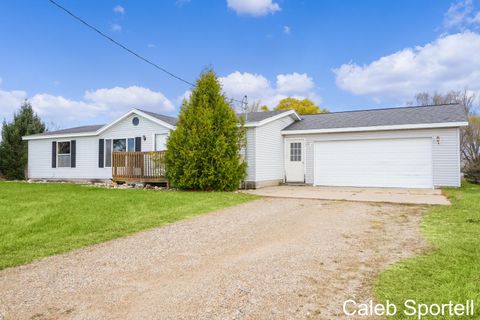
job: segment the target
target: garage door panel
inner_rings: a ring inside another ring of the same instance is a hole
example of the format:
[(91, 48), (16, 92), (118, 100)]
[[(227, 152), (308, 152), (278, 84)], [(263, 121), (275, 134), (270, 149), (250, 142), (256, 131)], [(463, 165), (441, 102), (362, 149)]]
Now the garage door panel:
[(317, 142), (315, 146), (314, 169), (314, 185), (347, 186), (384, 187), (407, 187), (432, 188), (431, 139), (427, 138), (419, 138), (417, 139), (396, 139), (340, 141)]

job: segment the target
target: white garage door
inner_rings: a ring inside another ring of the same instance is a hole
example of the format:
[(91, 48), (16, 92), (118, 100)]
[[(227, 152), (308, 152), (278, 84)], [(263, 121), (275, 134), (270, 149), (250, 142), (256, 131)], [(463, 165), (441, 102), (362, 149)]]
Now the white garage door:
[(403, 139), (359, 140), (316, 142), (314, 150), (314, 185), (337, 186), (386, 187), (433, 188), (432, 171), (432, 155), (431, 146), (432, 142), (430, 138)]

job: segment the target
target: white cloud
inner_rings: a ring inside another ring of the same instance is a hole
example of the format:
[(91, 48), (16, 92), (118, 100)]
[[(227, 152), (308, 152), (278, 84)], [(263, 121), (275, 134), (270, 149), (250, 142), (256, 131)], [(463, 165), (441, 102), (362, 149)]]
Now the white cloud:
[(418, 46), (414, 48), (408, 48), (380, 58), (366, 65), (359, 65), (355, 63), (347, 63), (334, 70), (337, 86), (342, 89), (358, 95), (364, 95), (379, 99), (390, 97), (402, 99), (409, 99), (418, 91), (432, 91), (436, 90), (440, 92), (462, 89), (467, 87), (473, 90), (480, 90), (480, 84), (480, 34), (467, 31), (466, 32), (443, 36), (434, 41), (423, 46)]
[(77, 120), (89, 119), (94, 118), (108, 111), (108, 106), (83, 101), (79, 101), (68, 99), (62, 96), (56, 96), (44, 93), (32, 96), (29, 100), (35, 112), (43, 119), (55, 123), (59, 126), (64, 126), (65, 123), (71, 123)]
[(294, 92), (301, 93), (306, 92), (314, 88), (314, 84), (313, 79), (305, 73), (301, 74), (297, 73), (293, 73), (291, 74), (281, 74), (277, 75), (277, 81), (276, 83), (277, 87), (277, 91), (285, 93)]
[(150, 43), (146, 46), (149, 48), (156, 48), (156, 45), (151, 43)]
[(235, 71), (227, 76), (219, 79), (223, 86), (224, 91), (229, 93), (235, 96), (244, 95), (257, 94), (258, 92), (267, 91), (271, 89), (269, 81), (265, 77), (261, 75), (248, 73), (240, 73), (239, 71)]
[(9, 91), (0, 90), (0, 121), (3, 121), (3, 119), (10, 119), (15, 111), (16, 111), (21, 104), (27, 97), (27, 92), (19, 90)]
[(477, 13), (472, 20), (472, 22), (476, 24), (480, 24), (480, 11), (478, 12)]
[(54, 123), (60, 127), (66, 127), (83, 123), (101, 122), (115, 118), (133, 108), (136, 107), (161, 113), (169, 113), (175, 109), (172, 102), (165, 97), (161, 92), (156, 92), (144, 87), (132, 86), (130, 87), (117, 87), (106, 89), (100, 89), (85, 92), (83, 99), (79, 100), (69, 99), (62, 96), (57, 96), (45, 93), (36, 94), (30, 97), (25, 91), (6, 91), (0, 90), (0, 116), (3, 118), (11, 119), (14, 111), (18, 109), (22, 102), (26, 99), (30, 101), (35, 112), (39, 114), (44, 121)]
[(451, 4), (444, 16), (444, 27), (447, 29), (453, 29), (464, 30), (470, 27), (476, 28), (480, 23), (480, 11), (475, 11), (474, 4), (472, 0), (462, 0)]
[(183, 94), (177, 97), (176, 100), (177, 105), (182, 105), (182, 104), (184, 100), (188, 100), (190, 98), (192, 91), (190, 90), (186, 90)]
[(283, 33), (287, 35), (290, 35), (291, 33), (291, 28), (288, 26), (284, 26), (283, 29)]
[(243, 73), (236, 71), (226, 76), (219, 78), (226, 96), (234, 99), (241, 100), (246, 94), (249, 102), (260, 100), (262, 104), (268, 105), (271, 109), (275, 107), (281, 99), (291, 96), (301, 99), (308, 98), (318, 103), (321, 103), (321, 98), (314, 90), (314, 84), (312, 79), (306, 74), (300, 74), (296, 73), (288, 74), (281, 74), (277, 76), (276, 86), (272, 86), (269, 80), (262, 75), (249, 73)]
[(180, 7), (181, 7), (189, 3), (190, 3), (191, 0), (177, 0), (176, 3), (177, 6)]
[(119, 5), (118, 5), (113, 8), (113, 12), (121, 14), (124, 14), (125, 12), (125, 11), (124, 7), (123, 7)]
[(116, 23), (111, 25), (111, 30), (114, 32), (120, 32), (122, 30), (122, 26), (119, 24)]
[(276, 3), (271, 0), (227, 0), (227, 4), (228, 8), (233, 9), (237, 14), (242, 15), (249, 15), (259, 17), (257, 16), (262, 16), (266, 15), (270, 13), (274, 13), (281, 10), (280, 6)]
[(164, 112), (169, 112), (175, 109), (171, 101), (166, 98), (162, 93), (153, 91), (147, 88), (136, 86), (131, 86), (126, 88), (122, 87), (107, 88), (94, 90), (95, 91), (87, 91), (84, 96), (85, 99), (95, 104), (106, 106), (110, 112), (117, 112), (122, 113), (134, 107), (143, 108), (157, 108)]

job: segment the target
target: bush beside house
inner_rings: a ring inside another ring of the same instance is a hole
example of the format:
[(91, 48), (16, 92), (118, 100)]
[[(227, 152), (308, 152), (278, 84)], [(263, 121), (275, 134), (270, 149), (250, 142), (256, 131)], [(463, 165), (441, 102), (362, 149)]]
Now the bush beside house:
[(22, 180), (26, 178), (27, 174), (26, 175), (28, 157), (27, 142), (22, 140), (22, 136), (35, 134), (45, 132), (45, 125), (41, 120), (34, 112), (30, 103), (25, 101), (20, 108), (19, 112), (14, 114), (13, 120), (11, 123), (3, 122), (2, 131), (2, 140), (0, 144), (0, 177), (11, 180)]
[(168, 140), (165, 161), (167, 176), (171, 185), (180, 189), (195, 190), (231, 191), (238, 188), (246, 173), (246, 165), (241, 158), (240, 151), (244, 143), (245, 130), (243, 124), (243, 120), (239, 119), (231, 106), (221, 92), (221, 86), (213, 70), (206, 70), (200, 77), (188, 100), (184, 100), (180, 111), (176, 130), (172, 131)]

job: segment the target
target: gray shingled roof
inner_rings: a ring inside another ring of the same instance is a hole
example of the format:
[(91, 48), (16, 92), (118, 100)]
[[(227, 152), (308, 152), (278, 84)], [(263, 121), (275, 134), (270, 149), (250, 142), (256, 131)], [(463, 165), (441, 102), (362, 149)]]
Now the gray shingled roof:
[[(280, 110), (279, 111), (275, 111), (255, 112), (249, 112), (246, 117), (246, 122), (259, 122), (266, 119), (285, 112), (290, 111), (288, 110)], [(246, 114), (241, 113), (237, 116), (241, 116)]]
[[(394, 125), (439, 123), (458, 122), (467, 121), (463, 108), (457, 104), (449, 104), (447, 105), (407, 107), (339, 112), (311, 115), (301, 115), (302, 120), (295, 122), (283, 130), (289, 131), (296, 130), (329, 129), (339, 128), (364, 127)], [(45, 132), (34, 136), (40, 136), (83, 133), (93, 133), (106, 125), (89, 125), (53, 131)], [(254, 112), (248, 113), (247, 122), (258, 122), (287, 111), (269, 111), (267, 112)], [(141, 110), (143, 112), (174, 126), (177, 122), (177, 118), (163, 115), (147, 111)]]
[(423, 124), (436, 123), (461, 122), (467, 121), (463, 108), (457, 104), (449, 104), (447, 105), (424, 106), (366, 110), (325, 113), (327, 114), (305, 115), (301, 116), (302, 120), (294, 123), (283, 130), (287, 131), (296, 130), (329, 129), (359, 127), (398, 125)]
[(101, 125), (92, 125), (82, 126), (64, 129), (60, 130), (52, 131), (47, 131), (43, 133), (32, 135), (33, 136), (55, 135), (60, 134), (67, 134), (84, 133), (95, 132), (104, 126), (106, 126), (103, 124)]
[(156, 113), (139, 109), (137, 109), (149, 115), (167, 123), (173, 126), (175, 126), (178, 120), (177, 118)]

